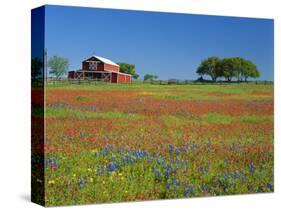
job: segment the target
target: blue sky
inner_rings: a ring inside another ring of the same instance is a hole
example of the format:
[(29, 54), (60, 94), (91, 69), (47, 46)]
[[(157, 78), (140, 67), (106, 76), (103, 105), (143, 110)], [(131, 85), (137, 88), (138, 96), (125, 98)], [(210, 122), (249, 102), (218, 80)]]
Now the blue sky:
[(77, 7), (46, 6), (46, 22), (45, 43), (49, 56), (58, 55), (68, 58), (70, 62), (70, 70), (81, 68), (81, 61), (94, 54), (111, 59), (115, 62), (128, 62), (136, 65), (136, 69), (142, 78), (145, 73), (153, 73), (158, 75), (160, 79), (174, 78), (179, 79), (194, 79), (198, 77), (195, 72), (202, 59), (211, 56), (225, 57), (240, 56), (253, 61), (258, 67), (261, 72), (261, 80), (273, 80), (274, 74), (274, 57), (273, 20), (267, 19), (238, 18), (232, 17), (210, 16), (136, 11), (101, 9)]

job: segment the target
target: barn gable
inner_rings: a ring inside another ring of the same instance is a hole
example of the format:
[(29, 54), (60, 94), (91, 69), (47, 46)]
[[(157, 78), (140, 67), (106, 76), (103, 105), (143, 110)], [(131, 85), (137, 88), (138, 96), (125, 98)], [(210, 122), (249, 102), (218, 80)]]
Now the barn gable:
[(94, 56), (91, 57), (83, 61), (83, 62), (98, 61), (102, 62), (102, 63), (111, 65), (116, 66), (120, 67), (119, 66), (119, 65), (111, 60), (106, 58), (94, 55)]

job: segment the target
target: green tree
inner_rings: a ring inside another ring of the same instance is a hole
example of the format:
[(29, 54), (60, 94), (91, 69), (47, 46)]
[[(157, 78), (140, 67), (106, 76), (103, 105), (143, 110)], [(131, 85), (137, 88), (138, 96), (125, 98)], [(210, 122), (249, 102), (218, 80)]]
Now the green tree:
[(235, 69), (234, 73), (236, 74), (237, 81), (242, 81), (241, 76), (243, 68), (243, 65), (244, 59), (240, 57), (234, 57), (232, 58), (234, 65), (234, 71)]
[(205, 75), (206, 75), (210, 76), (213, 81), (216, 81), (218, 77), (220, 77), (222, 75), (221, 72), (221, 60), (217, 57), (210, 57), (204, 60), (203, 60), (197, 69), (196, 73), (202, 77)]
[(241, 78), (242, 76), (245, 82), (247, 81), (249, 77), (253, 78), (257, 78), (260, 77), (260, 73), (259, 70), (258, 70), (256, 65), (249, 60), (243, 60), (242, 65), (242, 67)]
[(233, 77), (239, 76), (239, 73), (237, 71), (239, 64), (238, 60), (234, 58), (224, 58), (221, 62), (221, 70), (222, 76), (226, 78), (227, 81), (231, 81)]
[(133, 64), (131, 64), (120, 62), (116, 64), (120, 65), (119, 66), (119, 68), (120, 72), (132, 75), (133, 78), (136, 79), (140, 76), (139, 75), (136, 71), (135, 69), (135, 65)]
[(41, 59), (37, 57), (33, 57), (35, 58), (32, 58), (31, 63), (31, 73), (32, 79), (34, 79), (42, 73), (41, 68), (43, 68), (43, 63)]
[(56, 55), (52, 57), (51, 57), (48, 62), (48, 67), (50, 67), (51, 71), (48, 73), (55, 75), (57, 79), (61, 77), (62, 75), (66, 74), (67, 70), (69, 66), (69, 62), (67, 58), (64, 58)]
[(226, 78), (229, 82), (234, 77), (238, 78), (237, 79), (237, 81), (242, 81), (243, 78), (245, 82), (250, 77), (254, 78), (258, 78), (260, 75), (259, 71), (257, 69), (256, 65), (254, 64), (250, 61), (240, 57), (233, 57), (229, 58), (224, 58), (221, 63), (222, 76)]
[(145, 74), (144, 77), (144, 81), (152, 80), (156, 80), (158, 77), (158, 75), (150, 74)]

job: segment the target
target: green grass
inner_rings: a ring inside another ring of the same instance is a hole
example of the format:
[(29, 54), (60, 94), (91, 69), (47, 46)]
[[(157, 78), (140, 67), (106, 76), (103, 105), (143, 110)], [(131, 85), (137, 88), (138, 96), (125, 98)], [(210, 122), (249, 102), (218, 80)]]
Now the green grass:
[(57, 118), (68, 117), (80, 119), (93, 118), (112, 119), (128, 119), (133, 120), (142, 119), (143, 117), (142, 115), (136, 114), (130, 114), (119, 112), (102, 112), (88, 111), (76, 109), (67, 108), (59, 107), (48, 107), (46, 110), (46, 117), (55, 117)]
[(194, 123), (215, 124), (213, 123), (226, 124), (230, 124), (235, 121), (238, 122), (254, 123), (273, 122), (273, 116), (266, 116), (248, 115), (234, 116), (215, 113), (208, 113), (204, 115), (200, 117), (201, 116), (194, 116), (186, 118), (187, 117), (183, 117), (171, 115), (165, 115), (161, 116), (161, 120), (168, 126), (181, 126), (185, 124)]
[(216, 123), (229, 124), (235, 119), (232, 116), (228, 115), (223, 115), (215, 113), (209, 113), (205, 114), (202, 118), (202, 121), (209, 124)]
[(54, 86), (50, 85), (47, 86), (48, 89), (60, 89), (100, 91), (105, 90), (132, 90), (144, 92), (151, 92), (150, 96), (154, 98), (178, 100), (206, 100), (229, 99), (257, 100), (272, 99), (274, 96), (266, 95), (256, 95), (252, 93), (256, 91), (259, 92), (269, 92), (273, 93), (273, 85), (266, 85), (244, 84), (212, 84), (200, 85), (196, 84), (178, 85), (158, 85), (137, 83), (129, 84), (113, 84), (100, 83), (98, 84), (63, 84)]
[(184, 122), (185, 121), (181, 118), (173, 115), (162, 115), (161, 118), (162, 122), (163, 120), (164, 122), (167, 126), (179, 126), (183, 124)]
[(175, 90), (197, 90), (213, 92), (233, 93), (238, 94), (243, 93), (248, 91), (250, 92), (256, 89), (259, 91), (263, 90), (264, 91), (270, 91), (273, 89), (273, 85), (266, 85), (244, 84), (221, 84), (223, 85), (213, 84), (199, 85), (195, 84), (179, 85), (159, 85), (134, 83), (130, 84), (113, 84), (115, 83), (109, 84), (102, 83), (100, 84), (63, 84), (56, 86), (48, 85), (47, 88), (50, 89), (58, 89), (62, 88), (67, 89), (76, 89), (87, 90), (89, 89), (94, 90), (107, 89), (105, 90), (123, 89), (128, 90), (126, 89), (131, 89), (152, 90), (159, 89), (170, 90), (168, 89)]
[(273, 116), (259, 116), (250, 115), (246, 116), (242, 116), (238, 119), (242, 122), (254, 123), (263, 122), (273, 122), (274, 118)]
[[(229, 124), (234, 121), (252, 123), (273, 122), (274, 118), (273, 116), (267, 116), (247, 115), (235, 116), (227, 115), (216, 113), (208, 113), (202, 116), (196, 116), (184, 117), (173, 115), (163, 115), (159, 118), (168, 126), (182, 126), (183, 124), (196, 123), (212, 124), (214, 123)], [(118, 112), (101, 112), (89, 111), (60, 107), (47, 107), (45, 117), (54, 117), (58, 118), (67, 117), (78, 119), (96, 118), (109, 119), (121, 119), (136, 120), (145, 119), (147, 116), (140, 114), (134, 114)], [(34, 108), (32, 115), (35, 116), (42, 116), (42, 108)]]
[(208, 113), (204, 115), (201, 120), (205, 123), (208, 124), (216, 123), (229, 124), (233, 122), (234, 121), (252, 123), (256, 123), (269, 122), (273, 122), (273, 116), (264, 116), (250, 115), (246, 115), (236, 116), (226, 115), (215, 113)]

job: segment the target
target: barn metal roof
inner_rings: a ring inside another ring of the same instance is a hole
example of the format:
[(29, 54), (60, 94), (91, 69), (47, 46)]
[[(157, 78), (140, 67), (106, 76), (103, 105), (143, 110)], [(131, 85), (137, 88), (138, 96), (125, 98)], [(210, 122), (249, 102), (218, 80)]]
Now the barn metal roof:
[(110, 60), (106, 58), (94, 55), (94, 57), (106, 64), (115, 65), (113, 66), (118, 66), (119, 68), (119, 65)]

